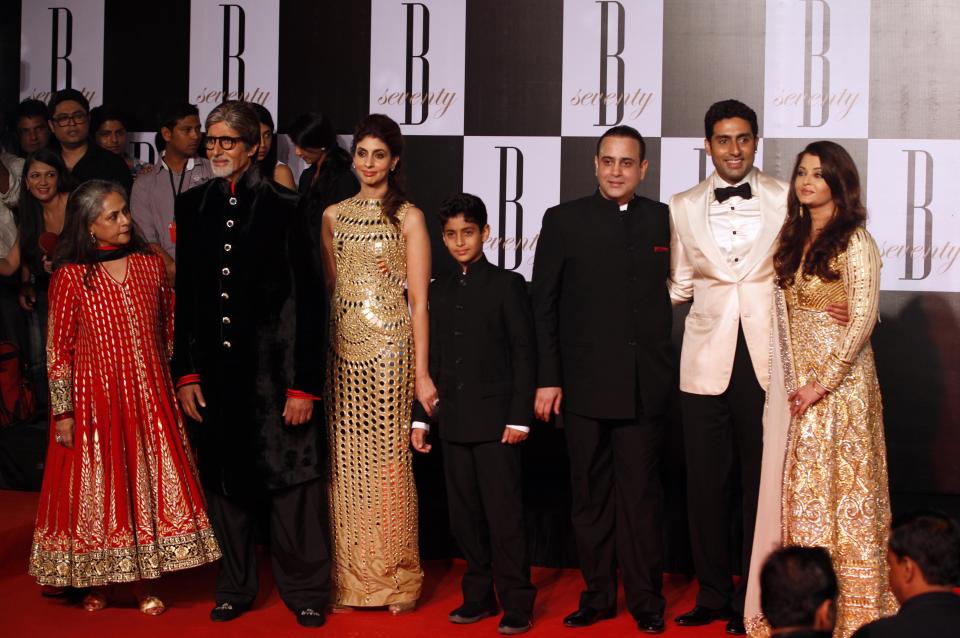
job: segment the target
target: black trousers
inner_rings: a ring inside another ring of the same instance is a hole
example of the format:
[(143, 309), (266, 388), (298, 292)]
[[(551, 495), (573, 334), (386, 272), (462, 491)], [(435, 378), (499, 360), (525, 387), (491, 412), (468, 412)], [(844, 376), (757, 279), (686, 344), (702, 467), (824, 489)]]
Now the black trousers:
[(580, 597), (580, 606), (598, 609), (615, 608), (617, 593), (617, 566), (623, 579), (627, 606), (631, 613), (664, 613), (665, 601), (661, 593), (663, 565), (662, 544), (663, 493), (660, 476), (662, 421), (643, 417), (626, 420), (599, 420), (565, 411), (564, 424), (570, 462), (572, 493), (572, 519), (580, 565), (587, 588)]
[(451, 528), (467, 562), (467, 568), (462, 581), (464, 601), (485, 604), (494, 604), (494, 585), (504, 610), (532, 614), (536, 590), (530, 580), (529, 555), (525, 530), (522, 491), (523, 481), (520, 446), (503, 444), (498, 441), (468, 444), (443, 441), (444, 466)]
[[(762, 452), (762, 419), (765, 394), (757, 380), (741, 326), (729, 386), (723, 394), (712, 396), (681, 392), (681, 400), (687, 473), (687, 493), (689, 525), (694, 565), (700, 588), (696, 604), (716, 610), (731, 604), (738, 614), (743, 610), (757, 508)], [(733, 508), (733, 482), (739, 478), (742, 501), (742, 579), (734, 591), (731, 576), (733, 572), (730, 548), (731, 512)], [(738, 465), (739, 477), (734, 477)]]
[[(330, 560), (325, 510), (326, 496), (323, 480), (316, 479), (292, 487), (268, 492), (270, 545), (274, 578), (281, 598), (290, 610), (295, 612), (307, 608), (323, 610), (328, 602), (330, 591)], [(226, 603), (250, 607), (258, 593), (258, 578), (255, 537), (259, 508), (257, 502), (233, 499), (211, 489), (206, 489), (208, 509), (223, 554), (217, 579), (215, 599), (217, 604)]]

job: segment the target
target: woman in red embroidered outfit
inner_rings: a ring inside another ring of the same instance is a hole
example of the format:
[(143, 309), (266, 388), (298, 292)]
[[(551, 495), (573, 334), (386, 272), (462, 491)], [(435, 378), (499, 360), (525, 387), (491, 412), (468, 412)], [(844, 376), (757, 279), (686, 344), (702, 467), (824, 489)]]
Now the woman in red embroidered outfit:
[[(167, 284), (163, 265), (134, 230), (123, 188), (111, 182), (92, 180), (79, 187), (68, 200), (65, 227), (58, 246), (50, 292), (49, 335), (47, 349), (52, 429), (28, 572), (42, 585), (92, 588), (83, 603), (91, 612), (106, 605), (105, 585), (157, 578), (164, 572), (193, 567), (219, 559), (220, 551), (207, 516), (200, 484), (176, 402), (168, 364), (172, 349), (173, 293)], [(163, 612), (164, 604), (154, 596), (141, 596), (140, 610), (152, 616)]]

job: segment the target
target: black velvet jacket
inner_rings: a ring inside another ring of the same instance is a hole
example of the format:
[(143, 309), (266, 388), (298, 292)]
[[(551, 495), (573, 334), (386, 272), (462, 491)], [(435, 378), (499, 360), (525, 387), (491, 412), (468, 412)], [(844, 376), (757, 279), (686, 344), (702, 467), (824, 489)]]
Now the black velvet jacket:
[(649, 417), (664, 415), (675, 378), (675, 358), (671, 340), (672, 308), (666, 285), (669, 269), (670, 228), (668, 206), (639, 196), (634, 197), (625, 212), (597, 192), (592, 196), (561, 204), (545, 212), (536, 251), (532, 285), (532, 294), (538, 346), (538, 387), (562, 386), (564, 409), (595, 419), (632, 419), (640, 408)]
[[(437, 387), (440, 400), (439, 435), (443, 440), (459, 443), (499, 441), (506, 425), (531, 425), (536, 379), (536, 347), (532, 312), (525, 281), (521, 275), (498, 268), (482, 257), (463, 273), (458, 265), (457, 271), (442, 275), (431, 284), (429, 294), (430, 332), (430, 374)], [(415, 401), (413, 413), (415, 421), (426, 421), (427, 417), (419, 401)]]
[(173, 376), (177, 381), (197, 375), (206, 402), (202, 423), (191, 423), (191, 436), (204, 484), (227, 494), (248, 494), (295, 485), (321, 476), (323, 461), (321, 407), (316, 404), (312, 421), (300, 426), (284, 426), (282, 414), (289, 389), (322, 396), (326, 334), (326, 302), (322, 276), (311, 260), (312, 243), (320, 239), (305, 231), (305, 221), (298, 211), (296, 194), (267, 180), (257, 181), (249, 173), (237, 182), (234, 193), (226, 179), (214, 179), (177, 197), (175, 215), (178, 235)]

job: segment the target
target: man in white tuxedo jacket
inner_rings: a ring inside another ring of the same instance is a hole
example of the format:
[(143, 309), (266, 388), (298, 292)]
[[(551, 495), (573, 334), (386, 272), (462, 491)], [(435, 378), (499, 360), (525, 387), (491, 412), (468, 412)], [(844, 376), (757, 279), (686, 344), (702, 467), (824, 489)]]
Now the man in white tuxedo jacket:
[(705, 145), (716, 170), (705, 181), (670, 199), (671, 243), (670, 297), (675, 305), (693, 300), (686, 322), (681, 354), (680, 385), (687, 472), (688, 509), (693, 560), (700, 587), (695, 609), (676, 618), (677, 625), (702, 625), (717, 620), (728, 620), (727, 633), (743, 633), (742, 613), (746, 583), (744, 578), (734, 592), (729, 542), (735, 480), (739, 480), (742, 497), (743, 534), (741, 575), (748, 573), (759, 486), (762, 449), (762, 414), (767, 383), (774, 273), (772, 258), (779, 232), (786, 215), (787, 185), (753, 167), (759, 138), (756, 113), (735, 99), (712, 104), (705, 117)]

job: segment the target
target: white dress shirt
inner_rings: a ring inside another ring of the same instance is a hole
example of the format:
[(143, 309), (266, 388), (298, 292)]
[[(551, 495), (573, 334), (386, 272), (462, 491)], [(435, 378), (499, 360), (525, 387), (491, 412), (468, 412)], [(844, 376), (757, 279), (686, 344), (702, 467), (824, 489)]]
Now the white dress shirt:
[[(736, 184), (728, 184), (718, 175), (714, 174), (714, 181), (710, 196), (709, 215), (709, 225), (716, 244), (732, 269), (739, 272), (742, 264), (752, 248), (761, 228), (762, 221), (755, 168), (747, 176)], [(750, 183), (752, 194), (751, 199), (744, 199), (738, 196), (733, 196), (721, 203), (716, 200), (712, 190), (730, 186), (738, 186), (743, 183)]]

